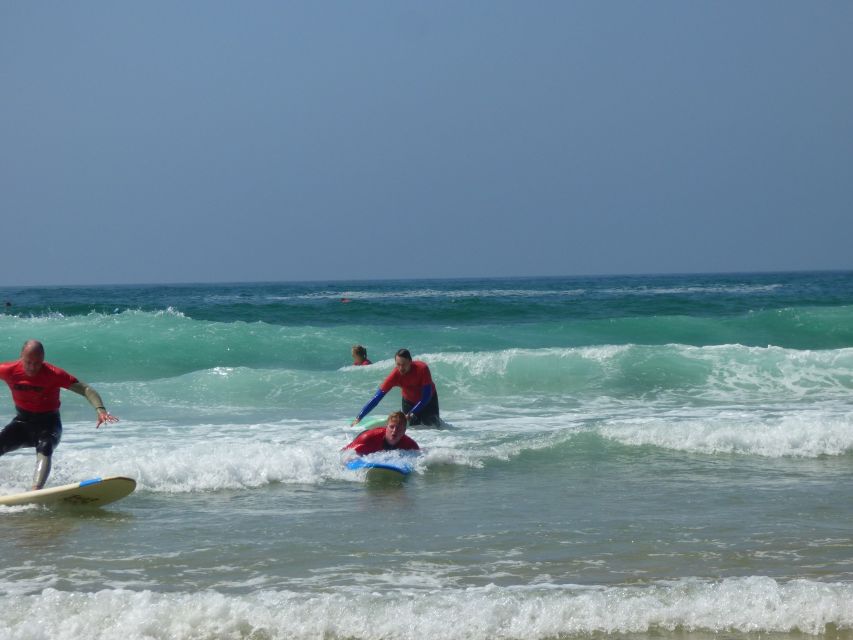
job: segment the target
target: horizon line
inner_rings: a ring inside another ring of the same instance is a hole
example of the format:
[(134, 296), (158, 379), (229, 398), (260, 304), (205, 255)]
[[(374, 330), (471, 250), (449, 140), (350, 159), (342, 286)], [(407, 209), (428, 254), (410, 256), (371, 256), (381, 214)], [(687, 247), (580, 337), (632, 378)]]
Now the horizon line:
[(307, 284), (340, 282), (353, 283), (382, 282), (413, 282), (442, 280), (446, 281), (483, 280), (498, 280), (600, 278), (661, 277), (763, 275), (779, 275), (849, 273), (853, 272), (853, 268), (830, 268), (828, 269), (811, 269), (793, 270), (787, 269), (746, 271), (742, 270), (720, 271), (649, 272), (622, 273), (589, 273), (550, 275), (484, 276), (460, 276), (389, 278), (322, 278), (302, 280), (246, 280), (145, 282), (134, 282), (118, 283), (114, 282), (90, 283), (0, 285), (0, 289), (65, 288), (134, 287), (173, 286), (177, 287), (202, 286), (268, 285), (277, 284)]

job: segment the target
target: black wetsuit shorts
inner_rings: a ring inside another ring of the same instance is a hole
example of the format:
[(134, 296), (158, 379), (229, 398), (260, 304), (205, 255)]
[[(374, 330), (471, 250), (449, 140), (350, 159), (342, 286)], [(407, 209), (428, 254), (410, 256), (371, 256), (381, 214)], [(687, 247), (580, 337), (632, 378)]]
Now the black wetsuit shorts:
[(0, 455), (25, 447), (35, 447), (37, 453), (50, 457), (61, 439), (62, 427), (59, 412), (35, 413), (17, 409), (17, 415), (0, 433)]
[[(437, 395), (437, 393), (433, 393), (432, 397), (425, 407), (420, 410), (418, 414), (415, 414), (409, 422), (409, 425), (420, 425), (434, 427), (440, 427), (439, 405)], [(408, 415), (416, 403), (412, 403), (403, 398), (402, 401), (402, 411)]]

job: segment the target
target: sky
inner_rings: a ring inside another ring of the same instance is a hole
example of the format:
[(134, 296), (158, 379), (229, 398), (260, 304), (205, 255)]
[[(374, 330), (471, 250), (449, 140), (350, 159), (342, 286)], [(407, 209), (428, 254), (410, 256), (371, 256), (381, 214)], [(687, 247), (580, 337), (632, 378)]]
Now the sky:
[(737, 2), (671, 1), (335, 0), (221, 2), (217, 0), (60, 2), (0, 0), (0, 286), (198, 282), (227, 282), (852, 269), (853, 261), (853, 2), (764, 0)]

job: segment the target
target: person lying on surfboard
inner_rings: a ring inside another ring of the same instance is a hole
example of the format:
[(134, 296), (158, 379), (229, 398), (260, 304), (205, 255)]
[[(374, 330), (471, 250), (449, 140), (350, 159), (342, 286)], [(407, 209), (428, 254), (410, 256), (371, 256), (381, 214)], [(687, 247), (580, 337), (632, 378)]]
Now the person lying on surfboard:
[(396, 411), (389, 415), (385, 426), (377, 427), (363, 431), (349, 444), (341, 450), (352, 449), (360, 456), (382, 451), (395, 450), (419, 450), (418, 444), (411, 438), (405, 435), (407, 427), (407, 419), (403, 411)]
[(10, 388), (17, 415), (0, 433), (0, 455), (25, 447), (36, 447), (37, 458), (32, 490), (42, 489), (50, 473), (52, 452), (60, 442), (62, 427), (59, 411), (60, 403), (60, 388), (65, 388), (85, 397), (97, 412), (97, 429), (103, 424), (117, 422), (118, 418), (107, 411), (101, 398), (95, 389), (58, 367), (44, 361), (45, 353), (42, 343), (36, 340), (29, 340), (24, 343), (19, 360), (0, 364), (0, 379), (6, 382)]
[(437, 392), (428, 365), (421, 361), (413, 361), (409, 349), (399, 349), (395, 356), (395, 368), (382, 383), (373, 398), (366, 404), (351, 425), (356, 425), (379, 403), (386, 393), (396, 386), (400, 386), (402, 393), (402, 411), (406, 414), (409, 424), (436, 427), (441, 425)]

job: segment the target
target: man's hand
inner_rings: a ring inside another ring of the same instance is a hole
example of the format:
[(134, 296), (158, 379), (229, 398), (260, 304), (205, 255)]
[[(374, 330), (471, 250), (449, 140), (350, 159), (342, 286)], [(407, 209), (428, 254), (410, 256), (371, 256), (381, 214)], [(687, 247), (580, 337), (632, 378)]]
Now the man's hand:
[(111, 414), (104, 408), (98, 408), (98, 419), (96, 429), (100, 427), (102, 424), (119, 422), (119, 418)]

